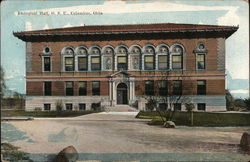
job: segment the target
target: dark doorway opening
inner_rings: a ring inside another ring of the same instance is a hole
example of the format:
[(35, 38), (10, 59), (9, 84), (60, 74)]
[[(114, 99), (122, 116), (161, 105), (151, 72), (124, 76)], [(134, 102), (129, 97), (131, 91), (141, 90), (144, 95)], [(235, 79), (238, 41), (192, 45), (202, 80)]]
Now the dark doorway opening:
[(117, 87), (117, 104), (128, 104), (127, 85), (124, 83), (120, 83)]

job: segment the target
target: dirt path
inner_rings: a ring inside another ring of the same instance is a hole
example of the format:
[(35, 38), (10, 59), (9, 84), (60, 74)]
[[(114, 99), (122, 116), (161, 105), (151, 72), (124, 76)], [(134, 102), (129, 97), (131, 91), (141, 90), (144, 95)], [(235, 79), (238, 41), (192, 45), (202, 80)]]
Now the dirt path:
[(58, 153), (63, 148), (72, 144), (77, 149), (79, 153), (219, 153), (239, 153), (238, 146), (242, 132), (250, 129), (250, 127), (188, 127), (180, 126), (175, 129), (167, 129), (156, 126), (150, 126), (146, 124), (147, 120), (136, 119), (132, 116), (128, 115), (96, 114), (87, 115), (73, 118), (61, 119), (36, 119), (32, 121), (18, 121), (4, 122), (13, 126), (18, 130), (22, 131), (25, 138), (15, 140), (10, 143), (21, 148), (24, 151), (30, 153)]

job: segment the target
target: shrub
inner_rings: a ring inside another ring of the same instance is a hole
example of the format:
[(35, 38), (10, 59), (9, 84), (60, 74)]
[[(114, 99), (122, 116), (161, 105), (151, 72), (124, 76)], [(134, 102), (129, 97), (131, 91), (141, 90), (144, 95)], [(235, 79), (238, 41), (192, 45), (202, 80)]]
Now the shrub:
[(35, 109), (33, 110), (38, 111), (42, 111), (42, 108), (40, 107), (35, 107)]
[(58, 100), (56, 103), (56, 111), (62, 111), (63, 109), (63, 105), (62, 100)]
[(193, 111), (195, 107), (193, 103), (186, 103), (185, 106), (187, 111), (189, 112)]
[(151, 98), (147, 100), (149, 101), (146, 103), (146, 110), (152, 111), (156, 108), (157, 104), (157, 101)]

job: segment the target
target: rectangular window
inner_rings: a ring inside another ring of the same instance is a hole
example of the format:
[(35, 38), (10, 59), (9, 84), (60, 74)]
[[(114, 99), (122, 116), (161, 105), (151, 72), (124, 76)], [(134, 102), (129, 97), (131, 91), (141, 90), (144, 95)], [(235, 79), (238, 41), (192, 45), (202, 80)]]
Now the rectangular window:
[(65, 71), (74, 71), (74, 58), (72, 57), (65, 57)]
[(159, 103), (159, 107), (160, 111), (166, 111), (168, 107), (167, 103)]
[(153, 70), (154, 68), (154, 56), (145, 56), (144, 59), (144, 69), (147, 70)]
[(66, 82), (66, 96), (73, 96), (73, 82), (69, 81), (70, 82)]
[(159, 81), (159, 95), (162, 96), (167, 96), (168, 92), (167, 81), (163, 80), (161, 81)]
[(79, 81), (79, 96), (85, 96), (87, 94), (86, 83), (85, 81), (81, 81), (80, 83)]
[(200, 69), (205, 69), (205, 54), (198, 54), (197, 57), (197, 68)]
[(174, 103), (174, 110), (177, 111), (181, 111), (181, 103)]
[(47, 111), (51, 110), (51, 104), (44, 104), (44, 110), (48, 110)]
[(176, 81), (173, 81), (173, 95), (182, 95), (182, 81), (178, 80), (174, 80)]
[(118, 62), (117, 66), (118, 70), (127, 70), (127, 57), (125, 56), (118, 56), (117, 61)]
[(150, 96), (154, 95), (154, 81), (145, 81), (145, 95), (149, 95)]
[(204, 80), (198, 80), (197, 83), (197, 95), (206, 95), (206, 81)]
[(99, 55), (98, 57), (91, 57), (91, 70), (101, 70), (100, 59)]
[(51, 82), (44, 82), (44, 95), (47, 96), (51, 96), (52, 92), (51, 94), (52, 91), (51, 90)]
[(100, 82), (99, 81), (96, 81), (92, 82), (92, 95), (98, 95), (99, 97), (100, 93)]
[(86, 110), (86, 104), (84, 103), (79, 103), (79, 110)]
[(71, 104), (65, 104), (66, 110), (72, 110), (73, 109), (73, 105)]
[(197, 110), (201, 111), (205, 111), (206, 109), (206, 104), (204, 103), (198, 103), (197, 106)]
[(173, 55), (172, 58), (172, 69), (182, 69), (182, 56), (180, 55)]
[(51, 61), (50, 57), (44, 57), (44, 70), (45, 72), (50, 71), (51, 71)]
[(159, 70), (163, 70), (168, 69), (168, 59), (167, 55), (162, 55), (158, 56), (158, 68)]
[(78, 71), (86, 71), (87, 69), (87, 57), (78, 57)]

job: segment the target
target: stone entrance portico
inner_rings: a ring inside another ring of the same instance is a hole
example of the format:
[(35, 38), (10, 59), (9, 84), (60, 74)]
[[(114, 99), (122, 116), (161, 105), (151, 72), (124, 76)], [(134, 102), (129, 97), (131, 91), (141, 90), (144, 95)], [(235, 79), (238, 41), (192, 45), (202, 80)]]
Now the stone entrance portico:
[(117, 91), (118, 85), (121, 85), (121, 83), (125, 84), (127, 87), (127, 100), (128, 100), (127, 104), (133, 104), (135, 101), (135, 78), (131, 75), (125, 72), (119, 71), (121, 72), (114, 73), (114, 74), (110, 76), (109, 81), (109, 92), (110, 106), (113, 107), (117, 105), (118, 105), (119, 102), (117, 102)]

